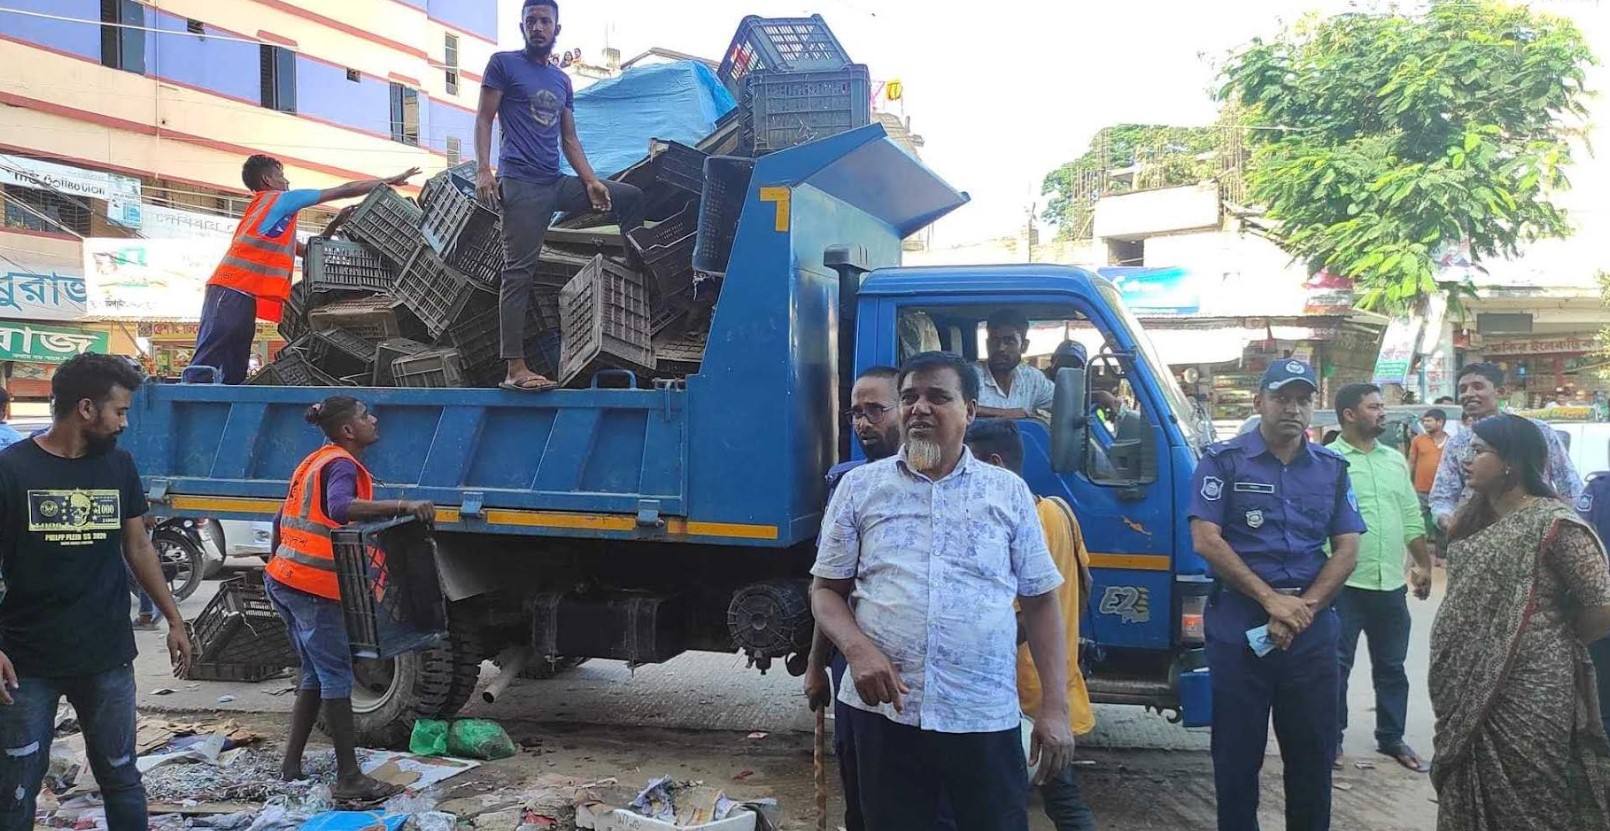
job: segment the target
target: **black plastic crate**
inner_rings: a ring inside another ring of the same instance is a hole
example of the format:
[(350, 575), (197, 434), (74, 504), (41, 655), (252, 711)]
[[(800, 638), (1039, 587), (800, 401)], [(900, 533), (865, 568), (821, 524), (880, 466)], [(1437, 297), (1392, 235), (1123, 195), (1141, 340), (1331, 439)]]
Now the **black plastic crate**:
[(205, 663), (222, 663), (281, 668), (296, 666), (298, 662), (287, 636), (285, 624), (267, 598), (260, 571), (222, 581), (216, 594), (192, 624), (196, 660)]
[(309, 339), (308, 358), (314, 366), (326, 373), (337, 378), (359, 375), (372, 375), (377, 348), (377, 344), (345, 329), (331, 329), (312, 333)]
[(381, 186), (372, 191), (342, 227), (343, 232), (352, 239), (364, 243), (392, 264), (400, 267), (406, 264), (419, 244), (419, 232), (422, 216), (421, 208), (388, 186)]
[(712, 132), (695, 145), (696, 149), (712, 156), (728, 156), (741, 154), (744, 125), (748, 123), (742, 107), (736, 107), (718, 120)]
[(476, 180), (476, 161), (470, 160), (448, 168), (429, 178), (422, 186), (419, 198), (419, 204), (422, 210), (429, 210), (435, 199), (444, 193), (446, 188), (453, 188), (462, 191), (462, 182), (468, 182), (472, 190)]
[(794, 72), (759, 71), (750, 75), (743, 105), (747, 112), (746, 143), (756, 155), (782, 150), (865, 126), (871, 122), (870, 76), (866, 65), (854, 65), (830, 71)]
[(398, 278), (396, 294), (426, 329), (429, 339), (437, 338), (475, 296), (477, 292), (487, 292), (488, 288), (474, 284), (465, 276), (454, 269), (448, 268), (438, 255), (427, 245), (420, 245)]
[(379, 387), (390, 387), (396, 385), (392, 373), (392, 362), (399, 358), (416, 355), (429, 350), (430, 346), (414, 340), (403, 338), (394, 338), (383, 341), (377, 345), (375, 364), (371, 379), (372, 385)]
[(534, 332), (549, 332), (557, 334), (561, 332), (563, 325), (560, 309), (560, 297), (562, 289), (538, 286), (533, 289), (532, 299), (527, 318), (527, 334)]
[[(281, 350), (277, 358), (259, 376), (273, 369), (272, 378), (267, 378), (261, 383), (280, 386), (333, 387), (341, 385), (337, 378), (319, 369), (310, 362), (307, 353), (310, 343), (310, 337), (295, 342)], [(255, 375), (253, 383), (257, 383)]]
[(653, 169), (655, 182), (684, 191), (695, 196), (699, 195), (703, 188), (703, 166), (708, 154), (695, 148), (672, 141), (654, 143), (657, 152), (653, 155)]
[(333, 329), (343, 329), (370, 341), (378, 341), (399, 337), (401, 333), (393, 298), (388, 295), (377, 295), (366, 298), (343, 300), (320, 307), (309, 314), (309, 323), (314, 331), (323, 331)]
[(447, 634), (446, 605), (436, 570), (435, 543), (428, 529), (414, 518), (336, 528), (331, 535), (348, 638), (354, 658), (388, 659), (407, 652), (439, 646)]
[(427, 328), (403, 300), (394, 297), (391, 302), (390, 308), (398, 323), (399, 332), (401, 337), (421, 342), (429, 342), (432, 338)]
[(498, 306), (494, 304), (489, 307), (472, 308), (447, 328), (440, 345), (451, 347), (459, 353), (465, 381), (478, 386), (494, 386), (506, 377), (506, 364), (500, 355), (500, 324)]
[(598, 256), (561, 291), (562, 353), (559, 379), (561, 383), (588, 382), (595, 371), (607, 368), (627, 369), (647, 375), (653, 372), (654, 358), (651, 340), (651, 313), (647, 287), (639, 274)]
[(691, 287), (693, 278), (693, 251), (697, 241), (698, 221), (698, 206), (690, 205), (675, 216), (654, 226), (645, 226), (629, 233), (628, 237), (646, 268), (655, 279), (656, 297), (672, 296)]
[(314, 292), (343, 291), (387, 292), (395, 281), (395, 269), (380, 256), (360, 243), (323, 237), (314, 237), (307, 242), (303, 279)]
[(502, 239), (498, 214), (481, 204), (473, 191), (466, 194), (450, 184), (440, 190), (427, 210), (423, 212), (420, 233), (424, 240), (450, 264), (453, 254), (461, 242), (483, 249), (489, 240)]
[(286, 674), (288, 667), (227, 662), (191, 662), (184, 680), (244, 683), (258, 683)]
[(505, 262), (501, 225), (492, 225), (488, 232), (468, 233), (461, 234), (451, 254), (445, 258), (446, 265), (456, 269), (472, 279), (486, 286), (493, 287), (499, 285)]
[(412, 355), (396, 358), (391, 365), (391, 373), (396, 386), (406, 388), (452, 388), (464, 386), (465, 380), (460, 357), (457, 351), (452, 349), (436, 349)]
[(294, 341), (308, 332), (310, 328), (307, 316), (310, 310), (310, 290), (305, 279), (293, 284), (287, 302), (283, 305), (281, 321), (276, 328), (285, 341)]
[(851, 63), (849, 56), (820, 15), (803, 18), (767, 18), (751, 15), (742, 20), (726, 52), (717, 73), (719, 79), (736, 97), (742, 92), (743, 78), (758, 70), (790, 71), (839, 69)]
[(723, 275), (727, 268), (739, 221), (754, 170), (754, 160), (749, 158), (713, 156), (706, 160), (704, 190), (701, 198), (697, 237), (693, 255), (694, 271)]
[(707, 332), (687, 332), (685, 333), (669, 333), (653, 338), (653, 344), (657, 374), (663, 377), (667, 376), (674, 377), (697, 374), (704, 354), (707, 341)]

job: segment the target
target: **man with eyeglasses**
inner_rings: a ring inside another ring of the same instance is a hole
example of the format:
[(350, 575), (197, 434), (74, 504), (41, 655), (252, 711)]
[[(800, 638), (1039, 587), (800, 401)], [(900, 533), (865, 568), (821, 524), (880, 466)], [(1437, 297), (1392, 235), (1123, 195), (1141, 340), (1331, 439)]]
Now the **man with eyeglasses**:
[[(900, 371), (892, 367), (875, 366), (862, 371), (852, 389), (850, 409), (844, 413), (845, 422), (855, 435), (866, 458), (846, 461), (834, 466), (827, 474), (829, 497), (843, 475), (863, 464), (892, 457), (900, 450), (900, 433), (896, 411), (898, 404), (896, 382)], [(863, 831), (865, 825), (861, 814), (851, 719), (843, 712), (849, 706), (835, 700), (847, 663), (818, 626), (813, 635), (813, 643), (804, 680), (805, 693), (812, 711), (834, 702), (834, 750), (839, 765), (846, 806), (845, 831)]]
[(1037, 419), (1049, 421), (1055, 392), (1055, 385), (1044, 373), (1024, 362), (1023, 354), (1028, 346), (1030, 323), (1023, 313), (1014, 309), (1004, 309), (991, 314), (986, 322), (987, 336), (987, 358), (977, 364), (976, 371), (980, 384), (978, 416), (982, 418)]

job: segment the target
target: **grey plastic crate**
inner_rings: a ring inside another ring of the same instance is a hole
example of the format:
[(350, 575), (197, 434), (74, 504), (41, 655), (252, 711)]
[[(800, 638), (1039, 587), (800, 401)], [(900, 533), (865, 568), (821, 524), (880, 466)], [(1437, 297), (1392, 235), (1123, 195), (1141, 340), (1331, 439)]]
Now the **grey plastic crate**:
[(419, 207), (387, 185), (373, 190), (342, 227), (343, 232), (352, 239), (364, 243), (392, 264), (399, 267), (406, 264), (419, 244), (422, 213)]
[(391, 370), (396, 386), (407, 388), (442, 388), (461, 387), (465, 384), (460, 355), (454, 349), (437, 349), (395, 359), (392, 364)]
[(564, 384), (587, 383), (597, 370), (608, 368), (626, 369), (646, 375), (654, 373), (654, 356), (651, 340), (651, 314), (647, 287), (639, 274), (597, 256), (561, 291), (562, 351), (559, 381)]
[(421, 236), (443, 259), (445, 263), (488, 285), (495, 284), (502, 267), (502, 233), (498, 214), (481, 204), (472, 189), (468, 194), (449, 184), (438, 193), (422, 217)]
[(850, 63), (850, 57), (820, 15), (801, 18), (764, 18), (750, 14), (741, 21), (717, 71), (718, 78), (736, 96), (741, 92), (744, 79), (752, 73), (761, 70), (791, 71), (840, 69)]
[(324, 331), (332, 329), (344, 329), (370, 341), (377, 341), (400, 337), (401, 331), (394, 305), (394, 299), (388, 295), (377, 295), (372, 297), (344, 300), (328, 304), (310, 312), (308, 318), (313, 331)]
[(346, 291), (386, 292), (390, 290), (395, 280), (395, 267), (390, 265), (378, 254), (357, 242), (319, 237), (314, 237), (307, 242), (303, 279), (313, 292)]
[(429, 345), (406, 338), (394, 338), (380, 342), (377, 346), (376, 359), (370, 383), (374, 386), (389, 387), (396, 385), (392, 372), (392, 364), (396, 359), (420, 354), (430, 349)]
[(283, 349), (272, 363), (250, 381), (255, 385), (323, 387), (342, 386), (338, 379), (324, 372), (312, 364), (307, 356), (308, 340), (293, 342)]
[(747, 111), (745, 143), (756, 156), (827, 138), (871, 123), (870, 76), (866, 65), (853, 65), (838, 70), (806, 72), (756, 71), (749, 76), (742, 106)]
[(420, 244), (398, 278), (396, 295), (423, 325), (430, 339), (438, 338), (447, 327), (477, 295), (491, 292), (487, 287), (478, 285), (454, 269), (448, 268), (438, 255), (427, 245)]
[(693, 279), (693, 253), (697, 240), (699, 211), (697, 205), (691, 204), (681, 212), (657, 225), (638, 228), (628, 234), (628, 238), (635, 248), (645, 267), (654, 278), (655, 297), (670, 297), (691, 288)]

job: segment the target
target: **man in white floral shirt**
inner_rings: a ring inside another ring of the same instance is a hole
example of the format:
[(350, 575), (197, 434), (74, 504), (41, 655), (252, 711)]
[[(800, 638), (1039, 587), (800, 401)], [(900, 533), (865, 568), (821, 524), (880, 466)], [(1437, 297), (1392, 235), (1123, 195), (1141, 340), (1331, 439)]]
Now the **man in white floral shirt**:
[(853, 685), (842, 685), (838, 699), (850, 706), (861, 789), (860, 800), (867, 827), (879, 831), (931, 831), (938, 825), (941, 800), (947, 801), (959, 827), (1026, 831), (1029, 781), (1019, 733), (1020, 712), (1016, 689), (1016, 600), (1021, 604), (1025, 629), (1044, 693), (1032, 740), (1031, 761), (1038, 761), (1037, 785), (1070, 763), (1074, 740), (1069, 727), (1064, 630), (1055, 591), (1063, 580), (1048, 552), (1031, 493), (1018, 476), (974, 459), (964, 445), (965, 431), (977, 413), (978, 379), (964, 359), (950, 353), (923, 353), (903, 366), (898, 381), (903, 446), (895, 457), (862, 466), (845, 475), (829, 504), (821, 535), (811, 602), (818, 624), (848, 660)]

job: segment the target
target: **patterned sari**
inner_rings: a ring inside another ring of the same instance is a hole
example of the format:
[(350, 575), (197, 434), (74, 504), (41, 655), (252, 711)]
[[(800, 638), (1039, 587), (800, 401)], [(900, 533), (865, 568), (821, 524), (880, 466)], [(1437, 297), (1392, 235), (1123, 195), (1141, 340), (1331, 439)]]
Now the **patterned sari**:
[(1580, 609), (1610, 604), (1610, 571), (1597, 536), (1562, 503), (1541, 499), (1519, 509), (1475, 535), (1452, 544), (1448, 558), (1448, 588), (1432, 630), (1429, 688), (1436, 718), (1435, 755), (1431, 777), (1439, 798), (1438, 831), (1524, 831), (1548, 829), (1610, 831), (1610, 755), (1599, 713), (1594, 671), (1587, 651), (1574, 634), (1573, 620)]

